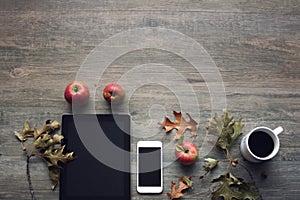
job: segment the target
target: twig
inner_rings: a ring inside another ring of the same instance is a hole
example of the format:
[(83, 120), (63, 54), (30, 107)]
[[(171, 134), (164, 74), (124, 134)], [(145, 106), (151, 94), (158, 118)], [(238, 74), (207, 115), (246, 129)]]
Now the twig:
[(27, 161), (26, 159), (27, 165), (26, 169), (28, 184), (29, 184), (29, 188), (31, 196), (31, 198), (32, 200), (36, 200), (34, 193), (34, 190), (32, 184), (30, 172), (29, 166), (30, 160), (30, 156), (27, 155)]
[(232, 159), (232, 158), (228, 149), (229, 148), (224, 149), (226, 150), (226, 156), (231, 163)]
[(229, 162), (229, 164), (227, 168), (227, 172), (230, 172), (232, 167), (232, 158), (228, 149), (229, 148), (224, 149), (227, 151), (225, 151), (226, 153), (225, 154)]
[(206, 171), (204, 174), (199, 177), (199, 179), (204, 179), (210, 171)]

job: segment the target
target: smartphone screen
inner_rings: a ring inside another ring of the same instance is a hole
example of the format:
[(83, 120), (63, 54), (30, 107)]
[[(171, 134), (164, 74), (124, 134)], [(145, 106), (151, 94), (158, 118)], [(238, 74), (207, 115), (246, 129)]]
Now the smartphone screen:
[(139, 186), (160, 186), (161, 184), (161, 149), (157, 147), (140, 147), (139, 150)]
[(137, 151), (138, 151), (138, 168), (137, 181), (138, 192), (141, 193), (158, 193), (162, 192), (162, 148), (159, 143), (152, 143), (151, 145), (151, 141), (147, 141), (145, 142), (139, 143)]

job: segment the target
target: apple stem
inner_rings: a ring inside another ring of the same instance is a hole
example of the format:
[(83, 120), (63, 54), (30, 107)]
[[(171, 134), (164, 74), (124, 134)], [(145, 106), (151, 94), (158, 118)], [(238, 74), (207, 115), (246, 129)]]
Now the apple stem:
[(114, 94), (113, 90), (110, 90), (109, 93), (111, 96), (114, 96)]
[(74, 92), (78, 92), (80, 90), (78, 86), (75, 85), (73, 88)]
[(184, 150), (185, 153), (189, 153), (189, 150), (187, 149)]

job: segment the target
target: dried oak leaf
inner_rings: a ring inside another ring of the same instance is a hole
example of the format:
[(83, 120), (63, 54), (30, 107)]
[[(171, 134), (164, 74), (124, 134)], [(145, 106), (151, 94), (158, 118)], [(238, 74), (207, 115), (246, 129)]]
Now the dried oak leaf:
[(42, 128), (42, 129), (34, 131), (34, 138), (37, 139), (41, 134), (45, 134), (45, 133), (49, 134), (53, 134), (54, 133), (58, 130), (60, 129), (61, 125), (62, 124), (55, 120), (54, 121), (50, 120), (49, 120), (45, 121), (45, 122)]
[(47, 150), (44, 152), (43, 156), (47, 161), (48, 168), (50, 180), (51, 180), (51, 189), (54, 190), (57, 185), (59, 181), (59, 169), (61, 168), (59, 164), (59, 162), (65, 163), (74, 159), (73, 152), (69, 153), (64, 153), (64, 150), (65, 146), (62, 146), (57, 149), (53, 149), (53, 146), (49, 146)]
[(35, 127), (31, 129), (28, 121), (25, 121), (24, 126), (22, 133), (15, 132), (16, 137), (22, 142), (25, 142), (29, 138), (33, 137), (34, 139), (33, 143), (23, 147), (23, 149), (29, 157), (38, 155), (38, 156), (43, 158), (47, 163), (49, 172), (49, 176), (51, 180), (51, 188), (54, 190), (59, 181), (59, 171), (61, 167), (59, 165), (60, 162), (65, 163), (69, 161), (74, 159), (73, 152), (69, 153), (64, 153), (65, 146), (61, 146), (61, 141), (64, 137), (57, 133), (61, 126), (60, 122), (48, 120), (44, 123), (43, 127), (39, 130)]
[(213, 180), (212, 182), (220, 182), (222, 183), (220, 187), (215, 191), (212, 194), (212, 200), (218, 199), (222, 196), (224, 200), (231, 200), (235, 199), (244, 200), (256, 200), (260, 198), (261, 196), (252, 190), (255, 188), (255, 187), (254, 183), (245, 183), (242, 178), (235, 177), (232, 173), (228, 173), (226, 174), (221, 176)]
[(228, 112), (225, 108), (224, 111), (224, 115), (221, 115), (215, 114), (214, 118), (209, 119), (209, 121), (210, 125), (207, 127), (208, 133), (213, 134), (218, 134), (217, 146), (225, 150), (229, 150), (232, 144), (236, 139), (243, 132), (241, 132), (244, 126), (241, 121), (242, 121), (242, 118), (239, 118), (238, 121), (233, 121), (234, 117), (233, 116), (229, 116)]
[(48, 164), (48, 168), (50, 166), (53, 166), (59, 168), (59, 162), (65, 163), (74, 159), (73, 152), (69, 153), (64, 153), (64, 150), (65, 146), (66, 145), (62, 146), (57, 149), (53, 149), (53, 147), (51, 146), (44, 152), (43, 157), (47, 159)]
[(177, 133), (175, 137), (174, 136), (174, 140), (178, 140), (184, 133), (187, 129), (190, 129), (191, 133), (191, 136), (189, 137), (193, 137), (197, 135), (197, 127), (198, 123), (191, 117), (189, 113), (186, 113), (189, 118), (189, 121), (186, 121), (182, 116), (181, 112), (177, 113), (176, 111), (173, 111), (173, 113), (175, 117), (175, 121), (173, 122), (167, 117), (166, 116), (164, 122), (160, 123), (159, 124), (161, 128), (165, 128), (165, 133), (169, 132), (174, 129), (177, 129)]
[(35, 130), (31, 129), (29, 123), (27, 119), (24, 123), (22, 133), (17, 133), (19, 132), (15, 131), (15, 136), (22, 142), (26, 141), (28, 138), (33, 137), (34, 131)]
[[(35, 148), (40, 149), (46, 149), (51, 146), (58, 144), (60, 144), (62, 139), (65, 138), (61, 135), (57, 134), (51, 134), (51, 135), (47, 133), (42, 133), (36, 138), (33, 144), (34, 144)], [(36, 128), (34, 128), (34, 131), (35, 133), (38, 132)]]
[(51, 184), (51, 189), (54, 190), (58, 184), (59, 182), (59, 168), (52, 166), (48, 166), (49, 178), (50, 176)]
[(183, 176), (179, 179), (178, 183), (178, 187), (176, 187), (176, 182), (175, 184), (172, 180), (171, 187), (172, 193), (167, 193), (168, 197), (172, 200), (172, 199), (176, 199), (180, 198), (185, 195), (182, 192), (187, 189), (192, 187), (193, 183), (191, 180), (191, 177), (187, 176)]
[(47, 120), (44, 124), (43, 128), (41, 130), (37, 130), (35, 127), (34, 129), (30, 128), (30, 126), (28, 121), (27, 119), (24, 123), (22, 133), (19, 133), (15, 131), (15, 136), (22, 142), (26, 141), (29, 138), (34, 137), (34, 139), (37, 139), (41, 134), (46, 133), (51, 133), (56, 130), (58, 130), (61, 126), (61, 124), (59, 122), (55, 121)]

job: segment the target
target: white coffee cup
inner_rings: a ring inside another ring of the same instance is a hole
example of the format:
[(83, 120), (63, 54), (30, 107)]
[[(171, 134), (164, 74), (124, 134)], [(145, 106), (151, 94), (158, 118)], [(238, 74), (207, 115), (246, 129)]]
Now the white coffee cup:
[(240, 145), (240, 148), (242, 156), (247, 160), (251, 162), (258, 163), (264, 161), (269, 160), (276, 156), (279, 150), (280, 144), (278, 136), (282, 131), (283, 133), (283, 128), (280, 126), (273, 130), (267, 127), (262, 126), (258, 127), (257, 127), (252, 130), (245, 136), (243, 138)]

